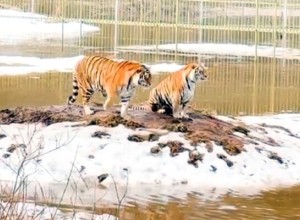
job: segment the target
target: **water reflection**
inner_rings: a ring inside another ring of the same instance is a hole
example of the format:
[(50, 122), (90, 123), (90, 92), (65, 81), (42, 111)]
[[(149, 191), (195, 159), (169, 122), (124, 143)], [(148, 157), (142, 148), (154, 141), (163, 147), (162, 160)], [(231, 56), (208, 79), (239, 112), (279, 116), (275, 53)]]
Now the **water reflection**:
[(160, 202), (155, 198), (153, 201), (152, 197), (146, 206), (141, 207), (138, 202), (126, 205), (122, 213), (124, 218), (121, 219), (172, 219), (176, 220), (187, 219), (191, 220), (202, 219), (298, 219), (300, 216), (300, 202), (299, 198), (300, 194), (300, 186), (289, 189), (276, 190), (263, 193), (261, 195), (253, 197), (244, 197), (229, 195), (223, 197), (217, 200), (204, 200), (199, 196), (197, 196), (192, 193), (187, 195), (186, 199), (174, 199), (164, 204)]
[[(198, 108), (205, 108), (211, 110), (215, 110), (220, 114), (230, 115), (245, 114), (262, 114), (271, 112), (292, 111), (300, 111), (300, 78), (296, 68), (300, 67), (296, 65), (289, 65), (283, 68), (280, 62), (274, 64), (271, 61), (265, 60), (256, 64), (253, 62), (209, 62), (209, 81), (200, 83), (197, 87), (195, 97), (192, 105)], [(65, 103), (72, 90), (72, 73), (58, 73), (57, 72), (44, 74), (32, 74), (21, 76), (0, 76), (0, 98), (1, 96), (0, 108), (24, 106), (60, 105)], [(138, 103), (146, 100), (149, 92), (148, 90), (139, 89), (134, 98), (133, 102)], [(167, 75), (162, 74), (154, 77), (153, 85), (155, 85)], [(92, 101), (103, 101), (103, 98), (98, 94), (93, 97)]]
[[(208, 199), (206, 194), (198, 194), (194, 192), (187, 193), (183, 196), (173, 197), (169, 196), (168, 200), (162, 199), (166, 195), (162, 195), (158, 192), (153, 192), (153, 195), (145, 197), (139, 193), (132, 195), (134, 189), (131, 189), (123, 202), (119, 213), (122, 220), (161, 220), (187, 220), (210, 219), (295, 219), (299, 219), (300, 215), (300, 186), (296, 186), (288, 189), (273, 190), (251, 196), (245, 196), (230, 194), (220, 195), (213, 199)], [(90, 201), (86, 200), (83, 206), (77, 206), (78, 209), (83, 209), (96, 212), (97, 214), (108, 213), (115, 215), (118, 212), (116, 196), (114, 201), (107, 202), (104, 198), (95, 204)], [(63, 205), (67, 209), (71, 209), (75, 206)], [(81, 199), (85, 198), (78, 195)], [(92, 196), (88, 197), (91, 201)]]

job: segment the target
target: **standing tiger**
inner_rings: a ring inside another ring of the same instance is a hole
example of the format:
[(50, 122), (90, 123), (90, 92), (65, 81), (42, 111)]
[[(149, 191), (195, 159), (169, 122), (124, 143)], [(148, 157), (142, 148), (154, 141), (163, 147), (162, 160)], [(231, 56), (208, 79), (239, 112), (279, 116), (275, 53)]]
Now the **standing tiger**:
[(208, 67), (205, 67), (203, 63), (199, 64), (195, 63), (189, 63), (179, 70), (171, 74), (162, 81), (154, 88), (151, 90), (146, 108), (141, 106), (142, 107), (134, 107), (131, 109), (141, 110), (146, 109), (150, 109), (154, 112), (163, 113), (171, 115), (175, 118), (186, 118), (190, 117), (185, 113), (185, 108), (187, 104), (191, 101), (194, 95), (195, 91), (196, 83), (203, 80), (207, 79), (206, 71)]
[(69, 105), (75, 102), (79, 90), (81, 94), (84, 111), (86, 115), (90, 115), (94, 113), (89, 106), (89, 101), (95, 90), (96, 91), (100, 91), (106, 99), (102, 109), (107, 110), (114, 97), (119, 96), (121, 100), (121, 117), (126, 117), (129, 104), (131, 98), (134, 94), (135, 89), (138, 85), (147, 88), (151, 87), (151, 81), (152, 77), (148, 68), (140, 63), (132, 61), (117, 61), (97, 55), (89, 55), (91, 56), (86, 56), (76, 64), (74, 73), (73, 74), (73, 94), (69, 97), (68, 102)]

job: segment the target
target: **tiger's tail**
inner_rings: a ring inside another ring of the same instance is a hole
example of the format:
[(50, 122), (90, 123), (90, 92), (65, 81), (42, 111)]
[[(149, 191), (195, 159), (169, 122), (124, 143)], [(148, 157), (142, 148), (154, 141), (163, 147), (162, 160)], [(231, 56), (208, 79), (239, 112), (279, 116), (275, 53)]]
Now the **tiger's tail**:
[(79, 87), (78, 89), (78, 84), (76, 76), (76, 74), (74, 74), (73, 77), (73, 89), (72, 94), (73, 95), (69, 96), (68, 101), (68, 105), (69, 105), (73, 104), (76, 100), (76, 96), (78, 95), (78, 91)]

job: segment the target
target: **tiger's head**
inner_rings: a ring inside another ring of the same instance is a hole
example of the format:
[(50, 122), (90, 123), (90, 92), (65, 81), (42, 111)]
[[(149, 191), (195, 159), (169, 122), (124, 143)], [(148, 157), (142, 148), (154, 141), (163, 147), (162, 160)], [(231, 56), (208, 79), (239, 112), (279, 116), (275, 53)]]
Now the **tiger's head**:
[(152, 81), (152, 76), (150, 71), (145, 65), (141, 65), (141, 66), (136, 72), (133, 80), (135, 85), (137, 86), (141, 86), (145, 88), (150, 88)]
[(190, 80), (195, 83), (196, 82), (207, 80), (206, 70), (209, 68), (205, 67), (204, 63), (199, 64), (197, 63), (191, 63), (187, 65), (187, 69), (190, 70), (187, 76), (189, 80)]

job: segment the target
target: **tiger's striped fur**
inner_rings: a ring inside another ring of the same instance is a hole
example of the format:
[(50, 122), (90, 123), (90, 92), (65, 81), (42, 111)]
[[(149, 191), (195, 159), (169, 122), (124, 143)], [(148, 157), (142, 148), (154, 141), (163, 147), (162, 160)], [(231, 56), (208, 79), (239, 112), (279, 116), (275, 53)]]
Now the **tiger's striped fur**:
[(117, 61), (104, 57), (96, 55), (89, 55), (91, 56), (86, 56), (76, 64), (74, 73), (73, 74), (73, 92), (68, 101), (69, 105), (75, 102), (79, 91), (81, 94), (84, 111), (87, 116), (94, 113), (89, 106), (89, 101), (95, 91), (100, 91), (106, 99), (103, 107), (105, 111), (116, 96), (119, 96), (121, 100), (121, 117), (126, 117), (130, 100), (134, 94), (135, 89), (138, 85), (149, 89), (151, 85), (152, 76), (149, 70), (146, 66), (134, 61)]
[(154, 88), (151, 91), (146, 105), (129, 107), (130, 109), (139, 110), (150, 110), (154, 112), (163, 113), (171, 115), (175, 118), (187, 118), (188, 116), (185, 112), (185, 108), (187, 105), (193, 98), (195, 91), (196, 83), (203, 80), (207, 80), (206, 70), (207, 72), (207, 67), (205, 67), (203, 63), (199, 64), (195, 63), (191, 63), (186, 65), (181, 69), (171, 74), (162, 81)]

